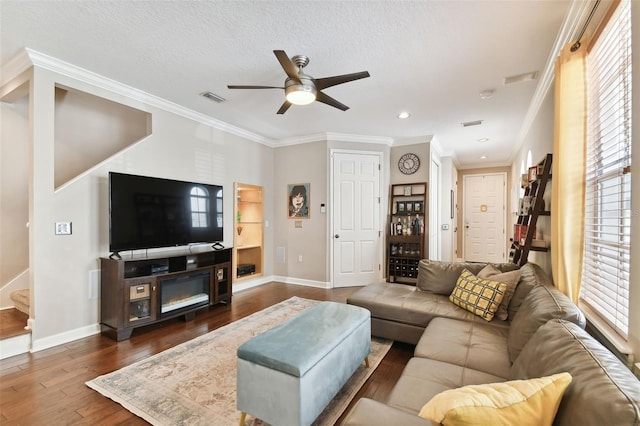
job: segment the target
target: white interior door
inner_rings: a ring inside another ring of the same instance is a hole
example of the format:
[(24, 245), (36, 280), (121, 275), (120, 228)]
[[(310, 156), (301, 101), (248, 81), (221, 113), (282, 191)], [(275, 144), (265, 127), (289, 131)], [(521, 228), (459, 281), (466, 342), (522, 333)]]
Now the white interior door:
[(333, 180), (332, 186), (333, 190), (332, 214), (333, 222), (333, 287), (361, 286), (382, 280), (382, 240), (380, 222), (380, 155), (355, 153), (334, 152), (332, 156)]
[(506, 262), (506, 174), (501, 173), (481, 175), (464, 175), (463, 187), (464, 249), (464, 260), (479, 262)]

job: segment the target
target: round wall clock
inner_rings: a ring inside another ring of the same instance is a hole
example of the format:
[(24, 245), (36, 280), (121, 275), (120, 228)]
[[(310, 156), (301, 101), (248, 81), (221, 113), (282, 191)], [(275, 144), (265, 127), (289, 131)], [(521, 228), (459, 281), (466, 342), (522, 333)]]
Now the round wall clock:
[(398, 164), (399, 169), (402, 173), (407, 175), (415, 173), (419, 169), (420, 161), (417, 155), (413, 153), (407, 153), (402, 156), (399, 161)]

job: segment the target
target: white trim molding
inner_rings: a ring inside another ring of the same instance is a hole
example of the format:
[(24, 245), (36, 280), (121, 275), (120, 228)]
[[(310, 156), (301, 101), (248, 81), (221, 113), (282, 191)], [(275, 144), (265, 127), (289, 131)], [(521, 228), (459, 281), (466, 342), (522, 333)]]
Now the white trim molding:
[(273, 280), (277, 282), (282, 282), (288, 284), (300, 285), (319, 288), (328, 289), (332, 288), (331, 283), (312, 280), (302, 279), (289, 277), (279, 276), (274, 276)]
[(281, 139), (277, 141), (277, 147), (282, 147), (301, 144), (317, 142), (342, 142), (365, 143), (377, 144), (389, 146), (394, 145), (394, 139), (387, 137), (373, 136), (346, 134), (328, 132), (326, 133), (320, 133), (304, 136)]
[(86, 326), (54, 335), (39, 339), (33, 339), (32, 341), (31, 352), (35, 352), (68, 343), (82, 338), (91, 336), (100, 333), (100, 325), (98, 323)]

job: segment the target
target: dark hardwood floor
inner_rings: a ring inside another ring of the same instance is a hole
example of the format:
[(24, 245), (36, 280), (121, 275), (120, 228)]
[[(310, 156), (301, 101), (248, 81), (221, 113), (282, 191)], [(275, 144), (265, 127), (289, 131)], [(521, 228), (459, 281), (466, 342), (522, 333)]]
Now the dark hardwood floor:
[[(235, 294), (231, 304), (215, 306), (198, 312), (194, 320), (187, 322), (176, 319), (134, 330), (130, 340), (116, 342), (100, 334), (31, 354), (19, 355), (0, 361), (0, 425), (146, 425), (145, 421), (127, 411), (118, 404), (90, 389), (83, 383), (98, 376), (123, 367), (215, 329), (293, 296), (311, 299), (344, 302), (357, 288), (334, 289), (330, 290), (278, 283), (272, 283)], [(353, 400), (349, 408), (362, 396), (384, 401), (413, 353), (414, 346), (395, 343), (387, 355)]]

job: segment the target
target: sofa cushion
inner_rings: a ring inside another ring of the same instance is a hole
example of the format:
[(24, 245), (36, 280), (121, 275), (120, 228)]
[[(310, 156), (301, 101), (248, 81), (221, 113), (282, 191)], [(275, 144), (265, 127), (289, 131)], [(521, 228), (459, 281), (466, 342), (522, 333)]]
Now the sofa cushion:
[[(405, 324), (415, 325), (424, 328), (434, 317), (442, 317), (460, 319), (468, 321), (486, 322), (481, 318), (451, 303), (447, 296), (432, 294), (416, 291), (415, 287), (403, 284), (381, 283), (372, 283), (360, 289), (347, 298), (347, 303), (363, 307), (369, 310), (372, 318), (378, 318)], [(495, 325), (505, 327), (508, 323), (501, 321), (492, 321)]]
[(480, 278), (465, 269), (461, 274), (449, 298), (451, 302), (481, 317), (487, 321), (491, 321), (503, 298), (506, 290), (506, 284), (498, 281), (486, 280)]
[[(485, 263), (463, 262), (453, 262), (435, 261), (424, 259), (419, 262), (418, 277), (416, 287), (419, 291), (449, 296), (456, 284), (458, 278), (464, 269), (468, 269), (471, 273), (476, 274), (487, 265)], [(493, 264), (498, 269), (505, 272), (511, 270), (518, 269), (517, 265), (510, 263)]]
[(575, 323), (583, 327), (585, 326), (585, 319), (582, 313), (571, 301), (567, 296), (555, 288), (544, 285), (540, 285), (531, 289), (522, 304), (518, 312), (512, 320), (509, 328), (508, 343), (508, 349), (512, 363), (517, 358), (522, 348), (541, 325), (552, 319), (564, 319)]
[(502, 282), (506, 284), (506, 288), (504, 296), (495, 314), (495, 317), (501, 320), (507, 320), (508, 316), (508, 306), (518, 284), (522, 271), (518, 270), (502, 272), (493, 265), (488, 263), (477, 275), (479, 278)]
[(532, 288), (540, 285), (553, 286), (552, 282), (541, 267), (532, 263), (527, 263), (520, 268), (521, 274), (518, 284), (515, 289), (514, 293), (508, 306), (508, 318), (513, 319), (521, 306), (524, 300)]
[(439, 361), (424, 358), (414, 357), (406, 365), (401, 376), (390, 393), (387, 403), (390, 405), (417, 415), (423, 406), (432, 398), (443, 391), (473, 384), (480, 384), (504, 381), (502, 378), (483, 372)]
[(429, 324), (416, 346), (414, 356), (446, 362), (484, 372), (506, 379), (508, 378), (511, 365), (507, 348), (507, 341), (508, 329), (503, 327), (497, 327), (487, 324), (443, 318), (434, 318)]
[(438, 424), (429, 421), (417, 416), (413, 413), (410, 413), (368, 398), (360, 398), (346, 415), (341, 425), (346, 426), (388, 426), (392, 425), (413, 426), (438, 426)]
[(444, 425), (475, 425), (479, 426), (504, 424), (536, 426), (540, 425), (551, 426), (563, 394), (565, 390), (571, 381), (571, 376), (567, 373), (561, 373), (552, 376), (526, 380), (519, 380), (500, 383), (467, 386), (457, 389), (449, 390), (437, 395), (432, 399), (421, 409), (419, 416), (436, 423), (440, 423)]
[(640, 425), (640, 381), (608, 350), (576, 324), (561, 320), (551, 320), (538, 329), (534, 336), (529, 340), (512, 366), (510, 375), (512, 379), (525, 379), (567, 371), (574, 378), (567, 390), (559, 407), (554, 424), (561, 426), (568, 425)]

